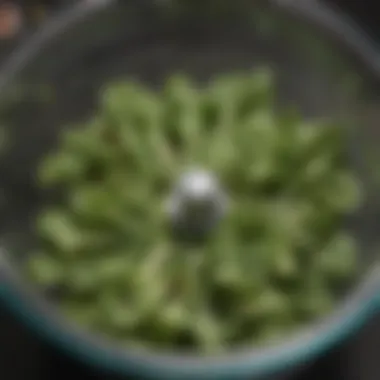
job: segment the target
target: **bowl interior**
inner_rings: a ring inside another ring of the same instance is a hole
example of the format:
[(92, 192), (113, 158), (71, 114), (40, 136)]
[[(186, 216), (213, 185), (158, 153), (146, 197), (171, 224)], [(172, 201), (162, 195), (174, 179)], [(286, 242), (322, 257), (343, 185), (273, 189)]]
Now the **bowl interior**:
[(91, 12), (83, 19), (55, 27), (56, 31), (51, 30), (53, 36), (40, 46), (33, 46), (27, 58), (2, 94), (2, 123), (8, 135), (9, 144), (0, 163), (0, 185), (3, 193), (0, 232), (2, 242), (15, 258), (23, 257), (34, 243), (31, 232), (35, 214), (43, 204), (50, 201), (50, 195), (40, 189), (35, 175), (36, 167), (41, 158), (55, 146), (59, 138), (59, 131), (69, 123), (83, 119), (94, 110), (100, 87), (110, 80), (121, 77), (136, 79), (158, 89), (172, 72), (187, 73), (201, 83), (218, 74), (244, 70), (265, 66), (270, 67), (276, 75), (279, 106), (295, 105), (305, 117), (329, 117), (341, 120), (349, 127), (354, 126), (349, 146), (351, 161), (365, 185), (367, 200), (361, 210), (347, 222), (362, 245), (361, 256), (365, 268), (375, 259), (378, 240), (376, 221), (380, 210), (376, 178), (376, 146), (380, 139), (380, 131), (377, 127), (380, 114), (378, 84), (366, 67), (352, 63), (350, 52), (345, 52), (343, 40), (336, 44), (328, 34), (297, 17), (263, 5), (247, 5), (217, 10), (213, 7), (193, 8), (183, 11), (174, 7), (150, 6), (126, 2), (122, 5), (110, 6), (106, 9)]

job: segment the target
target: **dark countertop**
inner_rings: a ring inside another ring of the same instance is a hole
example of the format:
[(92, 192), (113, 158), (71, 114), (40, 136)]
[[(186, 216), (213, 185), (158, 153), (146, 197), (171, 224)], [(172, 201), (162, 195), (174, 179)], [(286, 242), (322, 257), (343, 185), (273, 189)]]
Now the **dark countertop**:
[[(2, 380), (60, 380), (78, 377), (82, 380), (114, 380), (114, 378), (98, 372), (93, 371), (65, 356), (40, 341), (22, 327), (4, 310), (0, 309), (0, 374)], [(380, 346), (380, 315), (375, 317), (354, 337), (325, 355), (290, 379), (301, 380), (380, 380), (380, 362), (379, 358)]]

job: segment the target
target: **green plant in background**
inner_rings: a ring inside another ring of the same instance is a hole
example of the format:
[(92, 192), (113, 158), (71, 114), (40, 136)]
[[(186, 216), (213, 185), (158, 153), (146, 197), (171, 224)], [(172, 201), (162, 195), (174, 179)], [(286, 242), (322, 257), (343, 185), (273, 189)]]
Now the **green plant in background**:
[[(190, 349), (207, 352), (219, 351), (242, 343), (264, 343), (287, 334), (295, 328), (327, 313), (339, 296), (339, 290), (348, 285), (355, 275), (357, 253), (354, 239), (340, 227), (342, 218), (360, 205), (361, 194), (357, 181), (346, 164), (344, 129), (329, 120), (304, 121), (295, 111), (276, 110), (273, 77), (267, 70), (257, 70), (250, 74), (234, 74), (218, 77), (202, 88), (183, 76), (173, 76), (161, 92), (156, 93), (137, 83), (122, 81), (111, 84), (102, 92), (98, 111), (92, 119), (64, 132), (60, 149), (42, 163), (40, 178), (44, 186), (62, 186), (65, 190), (65, 202), (43, 212), (36, 223), (40, 246), (28, 263), (28, 271), (34, 281), (48, 291), (52, 289), (59, 291), (58, 303), (66, 315), (91, 330), (126, 344), (135, 343), (149, 346)], [(216, 176), (228, 197), (229, 207), (219, 223), (201, 240), (191, 244), (173, 231), (165, 206), (167, 198), (181, 174), (190, 168), (203, 168)]]

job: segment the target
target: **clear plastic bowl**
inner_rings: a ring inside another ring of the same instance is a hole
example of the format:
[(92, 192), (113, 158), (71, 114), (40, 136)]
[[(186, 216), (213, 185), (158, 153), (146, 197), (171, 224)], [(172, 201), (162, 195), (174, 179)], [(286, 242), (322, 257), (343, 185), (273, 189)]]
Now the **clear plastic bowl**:
[[(378, 127), (380, 112), (380, 52), (348, 21), (313, 1), (222, 2), (209, 0), (199, 3), (192, 1), (100, 1), (84, 2), (55, 18), (12, 55), (0, 72), (0, 104), (3, 124), (10, 143), (0, 163), (0, 174), (2, 195), (0, 229), (2, 248), (0, 272), (0, 296), (12, 310), (28, 324), (47, 338), (82, 360), (103, 368), (125, 374), (132, 373), (154, 378), (173, 379), (227, 379), (266, 375), (296, 366), (316, 356), (355, 330), (379, 306), (379, 281), (378, 226), (380, 203), (378, 187), (380, 171), (376, 169), (380, 131)], [(350, 146), (352, 162), (366, 187), (367, 203), (350, 221), (353, 233), (359, 238), (364, 270), (357, 285), (330, 316), (274, 346), (232, 352), (227, 355), (212, 357), (185, 356), (174, 353), (155, 352), (145, 353), (120, 347), (79, 330), (32, 291), (17, 269), (16, 257), (22, 257), (33, 243), (30, 228), (35, 214), (48, 199), (36, 182), (35, 169), (40, 159), (56, 145), (60, 129), (68, 123), (86, 117), (94, 109), (99, 88), (110, 79), (128, 76), (136, 78), (154, 87), (161, 86), (170, 73), (182, 71), (201, 81), (213, 75), (263, 65), (269, 66), (275, 71), (278, 82), (278, 99), (281, 104), (296, 104), (305, 116), (324, 116), (340, 118), (355, 126)]]

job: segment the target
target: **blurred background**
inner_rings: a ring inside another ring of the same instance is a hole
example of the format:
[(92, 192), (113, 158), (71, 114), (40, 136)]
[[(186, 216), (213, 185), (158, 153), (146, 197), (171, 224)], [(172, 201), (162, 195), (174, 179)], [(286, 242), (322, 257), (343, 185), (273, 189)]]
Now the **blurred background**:
[[(74, 376), (79, 376), (82, 380), (91, 379), (113, 379), (105, 374), (95, 373), (63, 356), (50, 347), (41, 342), (32, 334), (24, 330), (0, 305), (0, 380), (7, 380), (64, 379)], [(354, 337), (343, 345), (335, 349), (294, 377), (295, 380), (321, 380), (380, 380), (380, 316), (376, 317)], [(0, 0), (0, 64), (18, 44), (35, 30), (41, 26), (45, 20), (63, 8), (67, 8), (80, 1), (97, 1), (93, 0)], [(380, 45), (380, 14), (377, 0), (324, 0), (330, 5), (354, 19), (367, 34)], [(309, 0), (297, 0), (306, 2)]]

